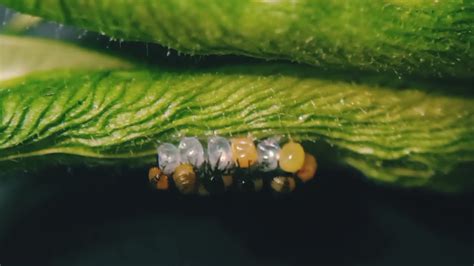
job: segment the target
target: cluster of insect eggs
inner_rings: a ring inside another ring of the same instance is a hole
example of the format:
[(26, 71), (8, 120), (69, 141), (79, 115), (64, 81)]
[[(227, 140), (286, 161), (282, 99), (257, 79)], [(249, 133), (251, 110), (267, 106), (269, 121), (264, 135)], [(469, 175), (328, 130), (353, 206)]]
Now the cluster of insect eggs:
[(227, 190), (233, 186), (241, 190), (259, 191), (263, 188), (264, 180), (269, 180), (270, 188), (274, 191), (280, 193), (286, 193), (294, 190), (297, 182), (306, 182), (312, 179), (316, 173), (317, 163), (314, 156), (305, 152), (301, 144), (291, 140), (281, 146), (279, 140), (275, 138), (264, 139), (256, 144), (251, 137), (241, 137), (228, 139), (218, 136), (213, 136), (207, 140), (207, 155), (201, 142), (196, 137), (184, 137), (177, 146), (170, 143), (163, 143), (158, 148), (158, 165), (153, 167), (149, 171), (149, 179), (154, 188), (161, 190), (168, 190), (172, 182), (182, 194), (191, 194), (196, 193), (204, 195)]

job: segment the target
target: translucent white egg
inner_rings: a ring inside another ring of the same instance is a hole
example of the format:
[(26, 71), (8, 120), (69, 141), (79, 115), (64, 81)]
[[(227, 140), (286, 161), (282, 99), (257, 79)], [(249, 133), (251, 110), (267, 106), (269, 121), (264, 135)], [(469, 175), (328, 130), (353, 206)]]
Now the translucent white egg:
[(193, 137), (184, 137), (180, 142), (178, 147), (180, 154), (181, 163), (188, 163), (196, 167), (200, 167), (204, 162), (205, 158), (204, 155), (204, 151), (203, 147), (197, 138)]
[(277, 140), (275, 139), (267, 139), (262, 141), (257, 145), (258, 155), (258, 163), (262, 171), (266, 172), (274, 170), (278, 167), (278, 163), (280, 150), (280, 146)]
[(178, 149), (175, 145), (168, 143), (164, 143), (158, 147), (159, 165), (160, 169), (162, 170), (165, 175), (171, 175), (174, 171), (176, 167), (180, 164), (180, 153)]
[[(208, 139), (208, 157), (210, 165), (212, 169), (216, 169), (216, 165), (218, 170), (224, 170), (228, 169), (233, 166), (232, 150), (230, 142), (226, 138), (215, 136)], [(218, 161), (220, 163), (217, 165)]]

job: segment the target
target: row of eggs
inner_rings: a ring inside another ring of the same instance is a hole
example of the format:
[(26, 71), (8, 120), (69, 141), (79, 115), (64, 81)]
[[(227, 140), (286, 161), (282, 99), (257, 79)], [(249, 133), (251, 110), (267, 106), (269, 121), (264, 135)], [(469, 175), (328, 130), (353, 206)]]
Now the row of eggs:
[[(212, 136), (207, 143), (207, 155), (201, 142), (196, 137), (184, 137), (177, 146), (170, 143), (163, 143), (158, 148), (158, 166), (151, 169), (149, 175), (150, 181), (162, 189), (168, 189), (168, 176), (172, 175), (177, 186), (182, 192), (187, 191), (186, 186), (190, 184), (183, 177), (185, 173), (192, 173), (195, 177), (197, 170), (202, 169), (201, 173), (209, 175), (206, 179), (221, 176), (224, 185), (230, 185), (232, 178), (231, 174), (238, 169), (248, 172), (253, 171), (269, 172), (273, 171), (287, 173), (283, 176), (274, 176), (271, 185), (274, 190), (284, 189), (289, 186), (289, 190), (294, 189), (295, 183), (293, 176), (298, 177), (301, 181), (305, 182), (313, 178), (317, 167), (316, 159), (311, 155), (305, 152), (301, 144), (290, 140), (281, 147), (279, 138), (271, 138), (260, 141), (256, 145), (252, 137), (241, 137), (229, 139), (218, 136)], [(262, 186), (255, 182), (256, 187)], [(160, 177), (163, 179), (158, 183)]]
[(186, 137), (182, 139), (177, 147), (170, 143), (161, 144), (158, 148), (158, 165), (165, 175), (171, 175), (178, 165), (187, 163), (197, 168), (199, 168), (207, 161), (212, 169), (217, 169), (223, 171), (229, 170), (234, 167), (243, 168), (248, 168), (256, 165), (258, 169), (264, 172), (272, 171), (278, 168), (289, 173), (294, 173), (301, 169), (305, 162), (305, 158), (311, 160), (310, 155), (306, 154), (301, 144), (291, 141), (280, 147), (278, 139), (274, 138), (266, 139), (255, 145), (253, 139), (249, 137), (232, 138), (230, 141), (223, 137), (218, 136), (210, 137), (207, 143), (207, 158), (200, 140), (194, 137)]

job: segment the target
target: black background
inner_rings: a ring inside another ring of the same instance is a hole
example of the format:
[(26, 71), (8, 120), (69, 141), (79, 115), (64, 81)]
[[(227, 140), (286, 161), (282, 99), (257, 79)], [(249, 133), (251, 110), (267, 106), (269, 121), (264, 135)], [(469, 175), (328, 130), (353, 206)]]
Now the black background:
[(326, 265), (400, 265), (470, 265), (472, 261), (473, 236), (472, 195), (449, 196), (413, 190), (411, 191), (380, 187), (349, 171), (326, 171), (322, 168), (317, 179), (289, 197), (276, 197), (269, 193), (244, 195), (232, 194), (212, 198), (184, 197), (177, 194), (152, 191), (147, 185), (146, 170), (97, 168), (70, 168), (56, 167), (43, 173), (2, 184), (0, 203), (0, 256), (3, 265), (31, 264), (80, 265)]

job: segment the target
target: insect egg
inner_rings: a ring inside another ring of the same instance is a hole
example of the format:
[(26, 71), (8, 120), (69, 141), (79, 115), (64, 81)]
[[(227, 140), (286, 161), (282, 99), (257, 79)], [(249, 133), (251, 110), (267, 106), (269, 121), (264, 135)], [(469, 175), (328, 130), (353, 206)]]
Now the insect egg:
[(267, 139), (262, 141), (257, 145), (258, 153), (259, 157), (258, 158), (259, 169), (260, 169), (264, 172), (268, 172), (274, 170), (278, 167), (278, 163), (280, 150), (280, 147), (277, 140), (275, 139)]
[(175, 170), (173, 174), (173, 179), (176, 186), (179, 191), (184, 194), (189, 194), (193, 192), (194, 192), (196, 185), (196, 174), (193, 169), (192, 165), (191, 165), (187, 163), (183, 163), (185, 164), (180, 164)]
[(256, 148), (254, 143), (252, 139), (248, 137), (242, 138), (234, 138), (231, 140), (232, 146), (232, 153), (234, 161), (240, 168), (248, 168), (257, 162), (258, 156)]
[(316, 158), (312, 155), (307, 153), (306, 152), (303, 166), (299, 171), (298, 169), (297, 176), (304, 182), (306, 182), (314, 178), (317, 168), (317, 163)]
[(271, 183), (271, 187), (275, 192), (280, 193), (287, 193), (291, 192), (295, 189), (296, 185), (296, 183), (293, 177), (291, 177), (277, 176), (272, 179)]
[(176, 167), (180, 164), (180, 154), (178, 148), (172, 144), (168, 143), (164, 143), (158, 147), (159, 166), (162, 170), (165, 175), (171, 175), (174, 171)]
[(305, 157), (305, 153), (303, 147), (298, 143), (291, 141), (284, 145), (281, 149), (279, 157), (280, 160), (279, 163), (281, 169), (286, 172), (293, 173), (297, 172), (303, 166)]
[(215, 136), (208, 139), (208, 155), (209, 165), (211, 169), (217, 169), (223, 171), (228, 169), (233, 166), (232, 157), (232, 151), (231, 146), (228, 140), (219, 136)]
[(169, 187), (169, 183), (168, 176), (164, 175), (160, 169), (161, 168), (155, 167), (151, 167), (153, 168), (150, 168), (148, 176), (149, 180), (153, 187), (159, 190), (167, 190)]
[(198, 139), (194, 137), (184, 137), (180, 142), (178, 146), (178, 148), (180, 152), (181, 163), (188, 163), (198, 168), (203, 164), (205, 160), (204, 151), (203, 147)]

